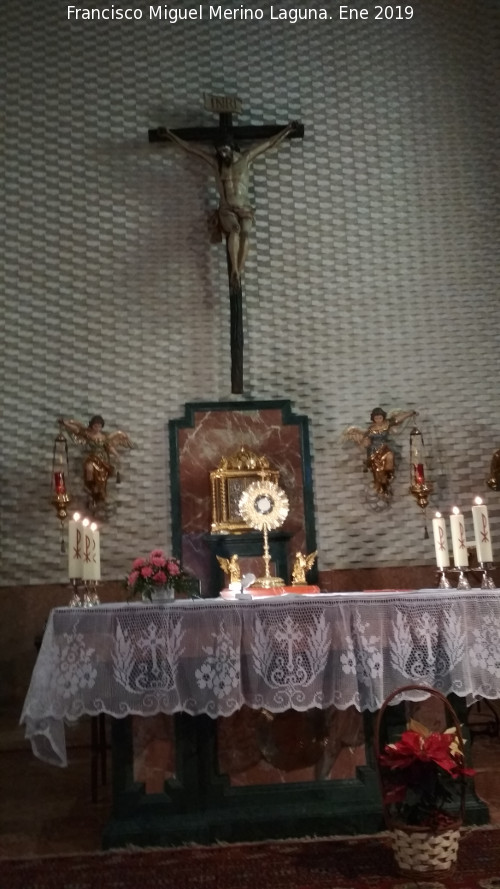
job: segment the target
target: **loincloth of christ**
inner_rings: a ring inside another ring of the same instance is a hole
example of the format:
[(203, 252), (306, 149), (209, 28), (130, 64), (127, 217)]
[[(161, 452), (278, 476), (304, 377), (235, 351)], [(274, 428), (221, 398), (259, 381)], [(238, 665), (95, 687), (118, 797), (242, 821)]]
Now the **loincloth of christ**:
[(208, 219), (208, 224), (210, 235), (210, 241), (213, 243), (218, 243), (225, 239), (231, 232), (239, 232), (243, 227), (245, 222), (253, 223), (255, 216), (255, 210), (250, 206), (237, 206), (228, 204), (219, 207), (211, 212)]

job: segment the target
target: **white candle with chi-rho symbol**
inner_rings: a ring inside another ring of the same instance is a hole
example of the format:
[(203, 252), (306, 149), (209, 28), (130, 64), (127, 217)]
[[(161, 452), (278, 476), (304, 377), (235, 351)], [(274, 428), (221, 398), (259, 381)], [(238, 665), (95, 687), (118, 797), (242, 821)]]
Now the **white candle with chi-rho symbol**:
[(476, 497), (472, 508), (472, 512), (477, 559), (479, 564), (485, 564), (493, 562), (490, 528), (489, 523), (488, 509), (480, 497)]
[(68, 575), (71, 580), (75, 579), (79, 579), (83, 577), (83, 528), (80, 514), (76, 511), (68, 522)]
[(82, 559), (83, 565), (83, 571), (82, 576), (84, 580), (88, 580), (92, 579), (91, 574), (91, 564), (92, 542), (92, 534), (90, 528), (90, 521), (87, 517), (82, 520), (83, 532)]
[(91, 532), (93, 536), (92, 555), (91, 561), (93, 570), (93, 580), (97, 581), (101, 579), (100, 549), (100, 533), (97, 524), (93, 522), (90, 527)]
[(446, 521), (440, 512), (436, 512), (435, 516), (432, 521), (435, 550), (437, 567), (442, 570), (450, 565), (448, 542), (447, 535)]
[(87, 581), (95, 581), (100, 580), (100, 535), (96, 523), (91, 523), (88, 519), (84, 519), (82, 523), (84, 527), (83, 536), (83, 579)]
[(450, 524), (452, 540), (453, 554), (454, 564), (455, 568), (462, 568), (468, 566), (468, 555), (466, 538), (464, 517), (460, 512), (459, 508), (455, 506), (452, 510), (450, 517)]

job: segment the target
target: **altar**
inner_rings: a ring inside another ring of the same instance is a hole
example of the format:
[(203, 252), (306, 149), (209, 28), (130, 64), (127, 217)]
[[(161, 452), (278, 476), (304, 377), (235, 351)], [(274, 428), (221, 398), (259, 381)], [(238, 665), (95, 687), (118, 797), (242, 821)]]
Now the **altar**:
[[(36, 757), (55, 765), (66, 766), (65, 722), (103, 713), (112, 718), (113, 780), (113, 812), (102, 842), (105, 847), (129, 843), (150, 844), (226, 841), (317, 834), (375, 832), (384, 828), (371, 746), (373, 716), (391, 691), (410, 683), (431, 686), (452, 697), (463, 721), (466, 706), (482, 698), (500, 698), (500, 666), (497, 641), (500, 630), (500, 601), (497, 591), (422, 590), (413, 592), (371, 592), (281, 596), (251, 600), (180, 600), (168, 605), (112, 604), (89, 608), (56, 608), (51, 612), (21, 716)], [(314, 727), (309, 739), (321, 746), (324, 715), (351, 709), (362, 715), (366, 759), (351, 778), (337, 780), (326, 770), (318, 770), (314, 779), (283, 784), (236, 786), (220, 767), (221, 724), (244, 711), (270, 721), (278, 714), (304, 713)], [(157, 718), (154, 747), (164, 755), (158, 784), (150, 786), (138, 774), (136, 737), (145, 733), (146, 718)], [(488, 821), (487, 808), (475, 799), (469, 801), (468, 819), (472, 824)]]

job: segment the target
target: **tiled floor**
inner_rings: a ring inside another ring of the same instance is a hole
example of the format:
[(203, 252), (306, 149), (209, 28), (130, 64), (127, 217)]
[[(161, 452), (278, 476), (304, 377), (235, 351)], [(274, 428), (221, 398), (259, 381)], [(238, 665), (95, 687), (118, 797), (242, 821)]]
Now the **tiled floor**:
[[(67, 769), (61, 769), (42, 763), (33, 757), (30, 746), (24, 741), (22, 730), (16, 724), (17, 714), (7, 713), (0, 717), (0, 857), (17, 857), (92, 851), (100, 849), (101, 831), (109, 816), (110, 804), (110, 786), (100, 787), (98, 802), (91, 803), (90, 764), (90, 726), (88, 720), (69, 731), (68, 740), (71, 746), (69, 752), (70, 764)], [(500, 739), (498, 735), (485, 734), (474, 734), (472, 747), (473, 763), (476, 770), (476, 788), (479, 795), (488, 803), (492, 823), (500, 824)], [(474, 714), (476, 723), (481, 720)]]

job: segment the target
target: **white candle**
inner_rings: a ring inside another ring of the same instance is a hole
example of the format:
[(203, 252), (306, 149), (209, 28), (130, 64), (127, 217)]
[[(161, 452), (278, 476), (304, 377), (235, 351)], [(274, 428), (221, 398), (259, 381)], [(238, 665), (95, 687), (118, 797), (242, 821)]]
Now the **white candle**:
[(468, 556), (466, 539), (464, 518), (457, 507), (453, 507), (452, 513), (450, 517), (450, 523), (452, 540), (454, 564), (456, 568), (459, 568), (468, 566)]
[(476, 497), (472, 507), (472, 511), (475, 539), (476, 551), (478, 563), (484, 564), (493, 562), (490, 528), (489, 523), (488, 510), (480, 497)]
[(450, 562), (446, 526), (446, 521), (439, 512), (436, 512), (435, 517), (432, 521), (434, 540), (437, 567), (441, 569), (449, 567)]
[(101, 580), (100, 549), (100, 533), (95, 522), (91, 524), (91, 529), (93, 536), (93, 554), (92, 561), (94, 568), (94, 580)]
[(70, 579), (78, 579), (83, 577), (83, 531), (79, 513), (76, 512), (68, 523), (68, 575)]
[(89, 581), (95, 581), (100, 580), (100, 535), (95, 523), (90, 524), (89, 519), (84, 519), (83, 524), (84, 528), (83, 533), (83, 579)]
[(92, 546), (92, 533), (90, 529), (90, 521), (88, 518), (84, 518), (82, 522), (83, 528), (83, 544), (82, 549), (83, 571), (82, 576), (84, 580), (91, 580), (92, 578), (91, 564)]

